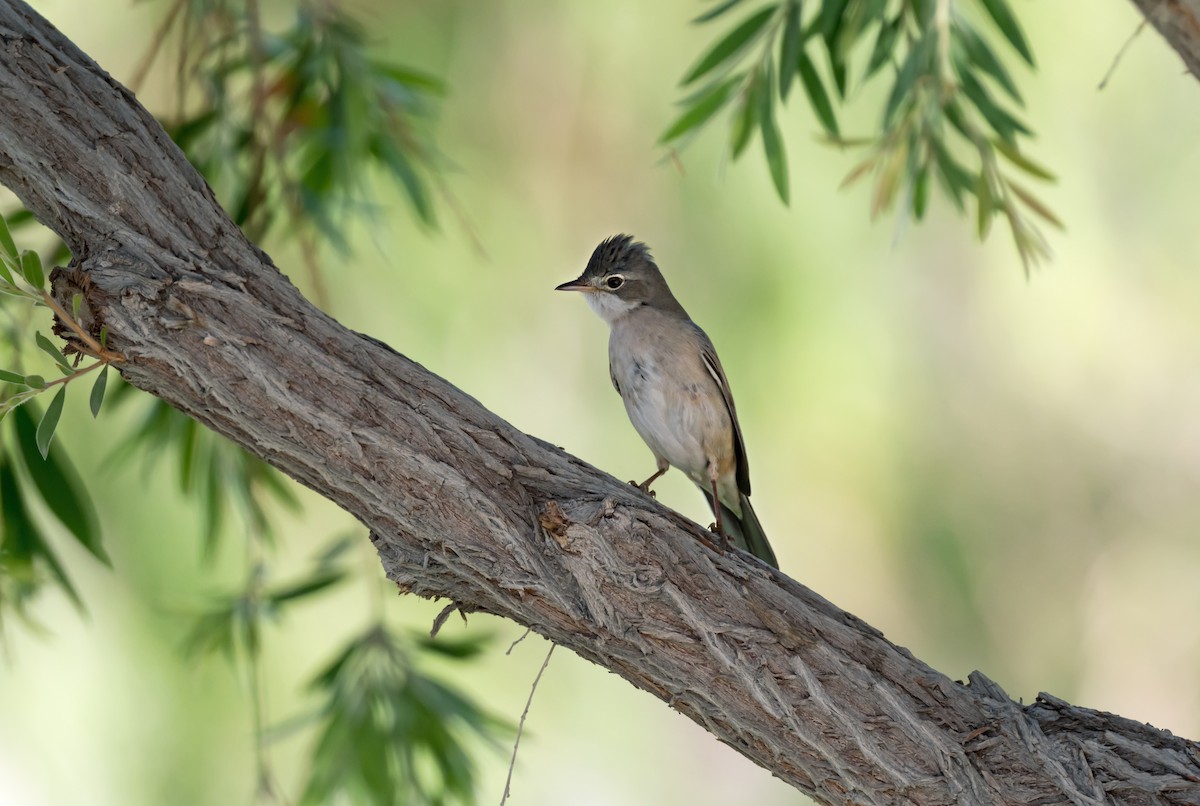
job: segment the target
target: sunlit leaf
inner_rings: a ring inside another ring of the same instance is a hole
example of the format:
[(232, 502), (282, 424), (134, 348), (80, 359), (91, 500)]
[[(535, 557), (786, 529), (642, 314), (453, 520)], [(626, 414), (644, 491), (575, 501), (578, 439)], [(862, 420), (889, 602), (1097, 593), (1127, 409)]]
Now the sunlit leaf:
[(681, 84), (686, 86), (729, 60), (752, 42), (755, 37), (762, 32), (768, 21), (777, 10), (773, 5), (762, 9), (744, 21), (709, 50), (685, 76)]
[(803, 37), (801, 27), (801, 4), (797, 1), (787, 3), (786, 20), (780, 46), (779, 71), (779, 99), (786, 101), (795, 75), (798, 69), (798, 59), (803, 42)]
[(80, 544), (102, 562), (109, 563), (109, 558), (103, 547), (96, 513), (86, 489), (61, 446), (54, 443), (43, 457), (37, 435), (38, 431), (36, 407), (28, 405), (14, 411), (14, 428), (21, 456), (30, 478), (47, 507)]
[(731, 131), (731, 154), (735, 160), (743, 153), (753, 134), (758, 129), (759, 95), (762, 91), (762, 79), (760, 73), (755, 72), (748, 81), (735, 117)]
[(1009, 43), (1024, 59), (1030, 66), (1034, 66), (1034, 59), (1017, 20), (1006, 0), (980, 0), (980, 2)]
[(1018, 104), (1022, 104), (1023, 100), (1015, 83), (1006, 69), (984, 40), (973, 30), (963, 24), (955, 29), (956, 41), (960, 42), (969, 60), (982, 71), (992, 77)]
[(660, 144), (672, 141), (689, 131), (703, 125), (725, 105), (742, 76), (735, 76), (713, 86), (688, 109), (684, 111), (659, 139)]
[(1031, 160), (1019, 151), (1016, 145), (999, 138), (994, 138), (991, 142), (999, 152), (1005, 156), (1012, 164), (1031, 175), (1049, 182), (1056, 182), (1056, 176), (1044, 167)]
[(830, 99), (814, 66), (805, 51), (801, 49), (797, 58), (797, 68), (804, 86), (811, 105), (818, 118), (825, 130), (835, 137), (840, 136), (837, 121)]
[(922, 165), (918, 170), (913, 184), (912, 199), (912, 208), (914, 216), (918, 221), (922, 219), (926, 210), (928, 198), (928, 166)]
[(743, 0), (726, 0), (723, 2), (719, 3), (708, 11), (693, 19), (692, 23), (697, 24), (704, 23), (716, 18), (740, 4)]
[(24, 250), (20, 256), (20, 266), (22, 274), (30, 285), (37, 289), (41, 289), (44, 284), (44, 273), (40, 257), (37, 252), (30, 250)]
[(933, 52), (934, 36), (926, 34), (912, 46), (895, 80), (884, 111), (883, 124), (885, 129), (890, 128), (896, 114), (902, 103), (911, 98), (911, 92), (917, 77), (928, 71), (929, 61)]
[(951, 198), (960, 212), (965, 211), (963, 196), (974, 193), (975, 179), (963, 166), (948, 153), (940, 142), (935, 140), (933, 144), (936, 163), (940, 182)]
[(789, 181), (786, 158), (781, 135), (774, 116), (773, 103), (770, 86), (770, 72), (764, 92), (761, 97), (759, 119), (764, 150), (775, 189), (785, 205), (789, 203)]
[(903, 14), (898, 14), (890, 21), (882, 20), (866, 69), (865, 78), (870, 78), (884, 65), (888, 63), (894, 53), (899, 34), (903, 26)]
[(265, 594), (265, 598), (276, 605), (313, 595), (337, 583), (345, 578), (345, 573), (341, 571), (334, 571), (324, 570), (306, 579), (278, 588), (272, 589)]
[(58, 365), (66, 370), (68, 374), (73, 373), (73, 369), (61, 350), (39, 331), (35, 333), (35, 341), (38, 347), (52, 358)]
[(977, 234), (981, 241), (987, 238), (995, 211), (994, 198), (991, 189), (991, 185), (985, 173), (981, 171), (976, 182), (975, 193), (977, 200)]
[(48, 455), (51, 441), (55, 433), (65, 402), (66, 387), (62, 386), (57, 392), (39, 422), (35, 436), (37, 447), (44, 460)]
[(959, 76), (961, 90), (972, 102), (983, 117), (1002, 138), (1011, 141), (1019, 134), (1030, 134), (1029, 130), (1017, 119), (995, 103), (984, 87), (969, 73), (963, 73)]
[[(8, 224), (4, 216), (0, 216), (0, 264), (4, 263), (4, 258), (6, 258), (16, 265), (19, 259), (17, 251), (17, 246), (12, 239), (12, 233), (8, 228)], [(12, 277), (6, 277), (8, 282), (12, 283)]]
[(817, 19), (817, 28), (826, 42), (832, 46), (836, 39), (837, 32), (841, 24), (849, 0), (823, 0)]
[(17, 477), (9, 461), (0, 461), (0, 513), (3, 517), (3, 538), (0, 542), (0, 561), (6, 565), (14, 561), (43, 565), (57, 581), (60, 587), (78, 608), (82, 609), (83, 603), (61, 564), (30, 514), (22, 495)]
[(89, 398), (89, 406), (94, 418), (98, 417), (104, 398), (106, 387), (109, 367), (106, 364), (101, 370), (91, 390)]
[(1026, 189), (1010, 180), (1006, 183), (1010, 190), (1035, 213), (1054, 226), (1060, 229), (1065, 228), (1061, 220), (1038, 199)]

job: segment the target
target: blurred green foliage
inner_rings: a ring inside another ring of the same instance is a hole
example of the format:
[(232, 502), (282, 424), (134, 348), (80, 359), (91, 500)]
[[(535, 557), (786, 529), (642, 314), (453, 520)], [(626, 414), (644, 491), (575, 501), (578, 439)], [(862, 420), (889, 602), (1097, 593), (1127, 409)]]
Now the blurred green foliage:
[[(1043, 202), (1011, 177), (1014, 170), (1048, 182), (1054, 176), (1023, 154), (1018, 138), (1032, 136), (1029, 128), (996, 97), (997, 89), (1011, 104), (1024, 105), (1015, 81), (976, 26), (952, 0), (823, 0), (819, 5), (787, 0), (758, 8), (727, 31), (682, 78), (683, 88), (706, 81), (679, 102), (684, 110), (661, 136), (663, 144), (683, 143), (725, 108), (731, 108), (729, 154), (737, 159), (758, 132), (777, 194), (787, 204), (790, 193), (785, 144), (777, 121), (776, 104), (786, 103), (797, 78), (831, 143), (867, 148), (869, 155), (847, 176), (846, 185), (869, 173), (875, 178), (870, 211), (873, 217), (901, 203), (901, 214), (920, 220), (926, 214), (931, 176), (961, 213), (967, 198), (975, 198), (978, 237), (985, 239), (996, 216), (1004, 216), (1026, 271), (1050, 250), (1032, 216), (1059, 227), (1061, 223)], [(870, 53), (858, 82), (865, 85), (890, 66), (891, 80), (878, 134), (862, 138), (843, 138), (834, 107), (854, 93), (853, 64), (858, 54)], [(1032, 68), (1033, 55), (1007, 0), (978, 0), (978, 4), (1008, 45)], [(742, 0), (722, 0), (692, 22), (704, 24), (722, 20), (743, 5)], [(825, 60), (828, 78), (823, 79), (815, 64)]]

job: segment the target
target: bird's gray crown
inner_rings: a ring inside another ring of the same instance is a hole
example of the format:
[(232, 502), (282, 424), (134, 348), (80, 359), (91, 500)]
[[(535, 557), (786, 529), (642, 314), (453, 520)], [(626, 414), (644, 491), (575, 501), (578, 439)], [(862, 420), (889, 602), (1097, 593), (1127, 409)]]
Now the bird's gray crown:
[[(607, 319), (642, 305), (687, 318), (686, 313), (671, 292), (645, 244), (634, 240), (631, 235), (621, 234), (606, 239), (595, 249), (581, 278), (589, 282), (599, 295), (588, 298), (590, 303), (606, 308), (601, 315)], [(620, 300), (622, 304), (614, 305), (604, 302), (604, 298)]]
[(586, 267), (585, 276), (601, 276), (626, 270), (627, 268), (644, 263), (655, 265), (647, 244), (635, 241), (631, 235), (620, 234), (602, 241), (594, 251)]

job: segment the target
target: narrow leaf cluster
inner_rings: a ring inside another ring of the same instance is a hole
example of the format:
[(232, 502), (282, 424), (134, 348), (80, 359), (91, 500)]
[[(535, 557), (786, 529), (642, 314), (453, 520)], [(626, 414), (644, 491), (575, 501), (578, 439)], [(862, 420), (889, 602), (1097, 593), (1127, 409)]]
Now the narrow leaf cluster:
[(471, 659), (484, 649), (483, 638), (454, 642), (404, 639), (378, 624), (356, 638), (312, 681), (311, 688), (325, 701), (319, 712), (319, 737), (313, 751), (311, 779), (300, 803), (315, 806), (332, 802), (445, 804), (474, 802), (476, 770), (466, 747), (471, 738), (495, 745), (496, 732), (512, 732), (511, 726), (490, 715), (455, 689), (422, 672), (415, 664), (412, 649), (417, 647), (453, 660)]
[[(181, 107), (197, 108), (166, 125), (170, 134), (211, 183), (236, 222), (255, 240), (261, 240), (279, 225), (312, 229), (341, 249), (349, 248), (341, 233), (347, 214), (361, 215), (371, 211), (371, 175), (381, 169), (401, 187), (419, 218), (430, 225), (434, 220), (431, 186), (437, 154), (428, 135), (431, 114), (444, 88), (438, 79), (413, 69), (372, 57), (364, 28), (332, 3), (302, 3), (291, 26), (278, 32), (263, 30), (255, 5), (247, 4), (229, 19), (230, 9), (206, 0), (184, 0), (189, 10), (182, 27), (179, 71), (203, 92), (200, 105), (186, 103), (187, 84), (180, 87)], [(198, 42), (185, 40), (199, 32)]]
[[(931, 179), (962, 213), (973, 196), (978, 236), (985, 239), (996, 216), (1005, 218), (1025, 270), (1050, 252), (1035, 219), (1059, 227), (1060, 221), (1030, 190), (1013, 179), (1014, 172), (1050, 182), (1053, 176), (1026, 156), (1019, 141), (1032, 133), (1012, 108), (1024, 105), (1017, 84), (979, 26), (985, 22), (1032, 68), (1033, 54), (1007, 0), (979, 0), (971, 7), (959, 0), (823, 0), (807, 4), (799, 0), (783, 0), (754, 10), (731, 27), (684, 75), (684, 87), (700, 86), (681, 101), (683, 110), (660, 138), (664, 144), (681, 145), (725, 109), (730, 113), (730, 154), (737, 159), (758, 132), (776, 193), (787, 204), (790, 194), (785, 146), (777, 124), (777, 104), (786, 103), (794, 86), (801, 86), (828, 140), (839, 145), (866, 147), (869, 153), (847, 176), (847, 185), (869, 174), (873, 177), (872, 217), (901, 205), (902, 215), (920, 220), (926, 214)], [(879, 132), (865, 139), (843, 138), (835, 110), (857, 87), (891, 75)], [(743, 4), (741, 0), (724, 0), (694, 21), (702, 24), (722, 19)]]

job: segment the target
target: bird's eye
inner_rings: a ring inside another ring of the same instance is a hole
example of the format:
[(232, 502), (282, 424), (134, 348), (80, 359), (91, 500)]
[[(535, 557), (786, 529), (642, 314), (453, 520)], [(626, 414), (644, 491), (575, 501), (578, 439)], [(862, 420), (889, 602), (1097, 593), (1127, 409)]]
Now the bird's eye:
[(625, 281), (623, 277), (619, 275), (612, 275), (606, 279), (605, 284), (609, 290), (617, 290), (623, 285)]

